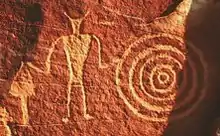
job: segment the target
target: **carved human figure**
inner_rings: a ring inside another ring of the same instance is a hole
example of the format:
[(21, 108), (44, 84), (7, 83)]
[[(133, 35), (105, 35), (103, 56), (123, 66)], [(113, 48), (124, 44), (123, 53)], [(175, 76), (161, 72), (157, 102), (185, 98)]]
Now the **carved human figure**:
[(91, 42), (93, 39), (98, 43), (99, 57), (99, 67), (105, 69), (106, 65), (101, 64), (101, 45), (98, 39), (95, 35), (85, 34), (80, 34), (79, 30), (80, 28), (81, 23), (83, 20), (83, 18), (72, 19), (65, 11), (64, 14), (70, 21), (72, 25), (73, 33), (72, 35), (62, 36), (57, 39), (53, 42), (52, 41), (51, 47), (47, 56), (47, 58), (45, 62), (45, 69), (41, 70), (43, 69), (37, 67), (33, 64), (31, 62), (27, 62), (26, 64), (21, 66), (20, 70), (18, 73), (18, 75), (14, 81), (11, 86), (11, 93), (15, 96), (20, 97), (22, 102), (22, 107), (24, 124), (28, 124), (27, 98), (29, 96), (34, 95), (34, 85), (32, 81), (32, 78), (29, 72), (30, 69), (35, 70), (38, 72), (46, 74), (50, 74), (51, 70), (51, 59), (52, 55), (54, 52), (55, 48), (59, 48), (62, 44), (62, 49), (64, 50), (69, 74), (69, 76), (66, 93), (67, 93), (67, 101), (66, 105), (67, 111), (67, 115), (64, 115), (63, 119), (63, 122), (68, 122), (68, 118), (71, 116), (70, 109), (71, 95), (72, 87), (80, 87), (82, 95), (83, 101), (82, 106), (83, 104), (83, 115), (85, 119), (91, 119), (92, 117), (87, 113), (86, 98), (85, 90), (83, 85), (83, 81), (82, 77), (83, 73), (83, 65), (89, 51)]
[[(101, 63), (101, 45), (98, 39), (95, 35), (85, 34), (80, 34), (80, 27), (81, 23), (83, 20), (83, 18), (73, 19), (64, 12), (65, 16), (69, 19), (72, 25), (73, 34), (72, 35), (64, 36), (59, 37), (56, 41), (51, 44), (53, 45), (51, 50), (53, 50), (58, 43), (62, 42), (64, 46), (63, 48), (65, 52), (66, 56), (66, 59), (68, 67), (69, 73), (69, 77), (67, 95), (67, 105), (66, 103), (67, 109), (67, 116), (62, 120), (67, 121), (70, 116), (70, 107), (71, 96), (70, 98), (73, 82), (76, 86), (80, 86), (83, 100), (82, 106), (83, 105), (83, 115), (85, 119), (91, 119), (92, 117), (87, 112), (86, 96), (84, 87), (83, 82), (83, 66), (88, 54), (90, 47), (90, 46), (92, 39), (96, 40), (98, 44), (99, 56), (99, 66), (100, 68), (104, 68), (107, 66), (102, 64)], [(51, 53), (48, 57), (48, 61), (52, 55), (52, 51)], [(50, 64), (47, 64), (48, 68), (49, 70), (50, 68)]]

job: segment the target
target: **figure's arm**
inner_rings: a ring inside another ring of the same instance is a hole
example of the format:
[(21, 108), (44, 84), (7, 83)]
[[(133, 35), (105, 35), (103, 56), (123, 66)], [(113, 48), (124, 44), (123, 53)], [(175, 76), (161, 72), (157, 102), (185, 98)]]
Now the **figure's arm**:
[(97, 36), (93, 35), (92, 34), (92, 38), (97, 42), (98, 46), (98, 62), (99, 68), (106, 68), (109, 66), (105, 63), (102, 63), (102, 46), (100, 41)]
[(102, 69), (107, 68), (109, 67), (109, 64), (103, 63), (102, 62), (102, 45), (98, 37), (94, 35), (92, 35), (92, 37), (96, 42), (98, 46), (98, 62), (99, 68), (104, 68)]
[(108, 64), (104, 63), (102, 63), (102, 48), (103, 48), (101, 43), (98, 37), (94, 35), (92, 35), (92, 38), (95, 39), (96, 43), (97, 41), (98, 49), (98, 60), (99, 68), (104, 68), (102, 69), (107, 68), (110, 66), (117, 64), (119, 61), (119, 59), (117, 58), (112, 57), (111, 60), (112, 61)]
[(50, 73), (51, 65), (51, 57), (55, 49), (56, 44), (57, 44), (62, 37), (61, 37), (56, 40), (57, 41), (52, 42), (51, 47), (49, 50), (49, 52), (46, 59), (45, 63), (45, 67), (43, 67), (43, 69), (40, 68), (34, 65), (33, 63), (29, 62), (26, 63), (29, 67), (35, 70), (40, 73), (49, 74)]

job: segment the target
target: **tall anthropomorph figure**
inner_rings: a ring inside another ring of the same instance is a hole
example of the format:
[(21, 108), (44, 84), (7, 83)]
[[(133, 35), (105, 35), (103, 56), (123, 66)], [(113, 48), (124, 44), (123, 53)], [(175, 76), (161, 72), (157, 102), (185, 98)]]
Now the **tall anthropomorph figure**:
[[(92, 39), (98, 43), (99, 57), (99, 68), (106, 67), (101, 64), (101, 45), (99, 39), (95, 35), (85, 34), (80, 34), (80, 26), (82, 22), (84, 17), (75, 18), (71, 18), (66, 12), (62, 13), (68, 18), (72, 26), (72, 35), (61, 36), (54, 41), (53, 41), (45, 62), (45, 69), (39, 68), (30, 62), (27, 62), (23, 67), (22, 65), (14, 81), (11, 86), (11, 94), (20, 97), (20, 94), (22, 94), (21, 98), (23, 106), (23, 116), (24, 124), (28, 123), (27, 97), (30, 95), (34, 95), (34, 85), (32, 81), (32, 77), (29, 71), (34, 70), (38, 72), (43, 73), (47, 75), (51, 73), (51, 59), (55, 50), (55, 49), (59, 48), (59, 50), (63, 50), (65, 52), (66, 62), (68, 69), (68, 73), (69, 73), (66, 93), (67, 99), (66, 105), (67, 113), (68, 114), (64, 115), (62, 120), (65, 122), (68, 122), (71, 115), (70, 110), (71, 94), (73, 87), (81, 88), (82, 99), (83, 111), (83, 115), (85, 119), (91, 119), (92, 117), (87, 112), (86, 96), (82, 78), (84, 61), (86, 60), (91, 44)], [(24, 91), (26, 93), (20, 93)], [(88, 14), (88, 13), (84, 15), (86, 16)], [(21, 78), (23, 79), (18, 79)]]

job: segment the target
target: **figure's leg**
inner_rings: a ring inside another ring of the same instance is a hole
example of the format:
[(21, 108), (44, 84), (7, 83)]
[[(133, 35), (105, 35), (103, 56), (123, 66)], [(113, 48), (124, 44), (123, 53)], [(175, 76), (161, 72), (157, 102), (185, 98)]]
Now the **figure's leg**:
[(83, 99), (83, 110), (84, 118), (87, 120), (94, 118), (93, 117), (87, 113), (87, 106), (86, 99), (87, 101), (85, 92), (84, 87), (82, 82), (81, 84), (81, 88)]
[(68, 47), (66, 46), (64, 46), (65, 55), (66, 55), (67, 64), (69, 72), (69, 78), (67, 88), (67, 106), (66, 104), (67, 108), (67, 118), (66, 116), (63, 120), (65, 121), (63, 122), (68, 122), (68, 118), (70, 117), (70, 108), (71, 96), (71, 92), (73, 80), (73, 70), (71, 60), (70, 53), (69, 53), (70, 51)]

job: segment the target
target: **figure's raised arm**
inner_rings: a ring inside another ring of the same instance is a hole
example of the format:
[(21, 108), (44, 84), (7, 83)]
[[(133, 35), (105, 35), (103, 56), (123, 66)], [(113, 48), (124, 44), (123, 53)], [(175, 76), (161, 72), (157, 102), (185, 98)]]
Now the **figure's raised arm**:
[(27, 65), (31, 68), (35, 70), (40, 73), (48, 74), (50, 73), (51, 65), (51, 59), (52, 55), (54, 52), (55, 48), (58, 43), (62, 38), (61, 36), (60, 38), (59, 38), (51, 43), (51, 47), (49, 49), (48, 54), (44, 63), (44, 64), (43, 68), (40, 68), (35, 65), (34, 64), (30, 62), (26, 62)]

